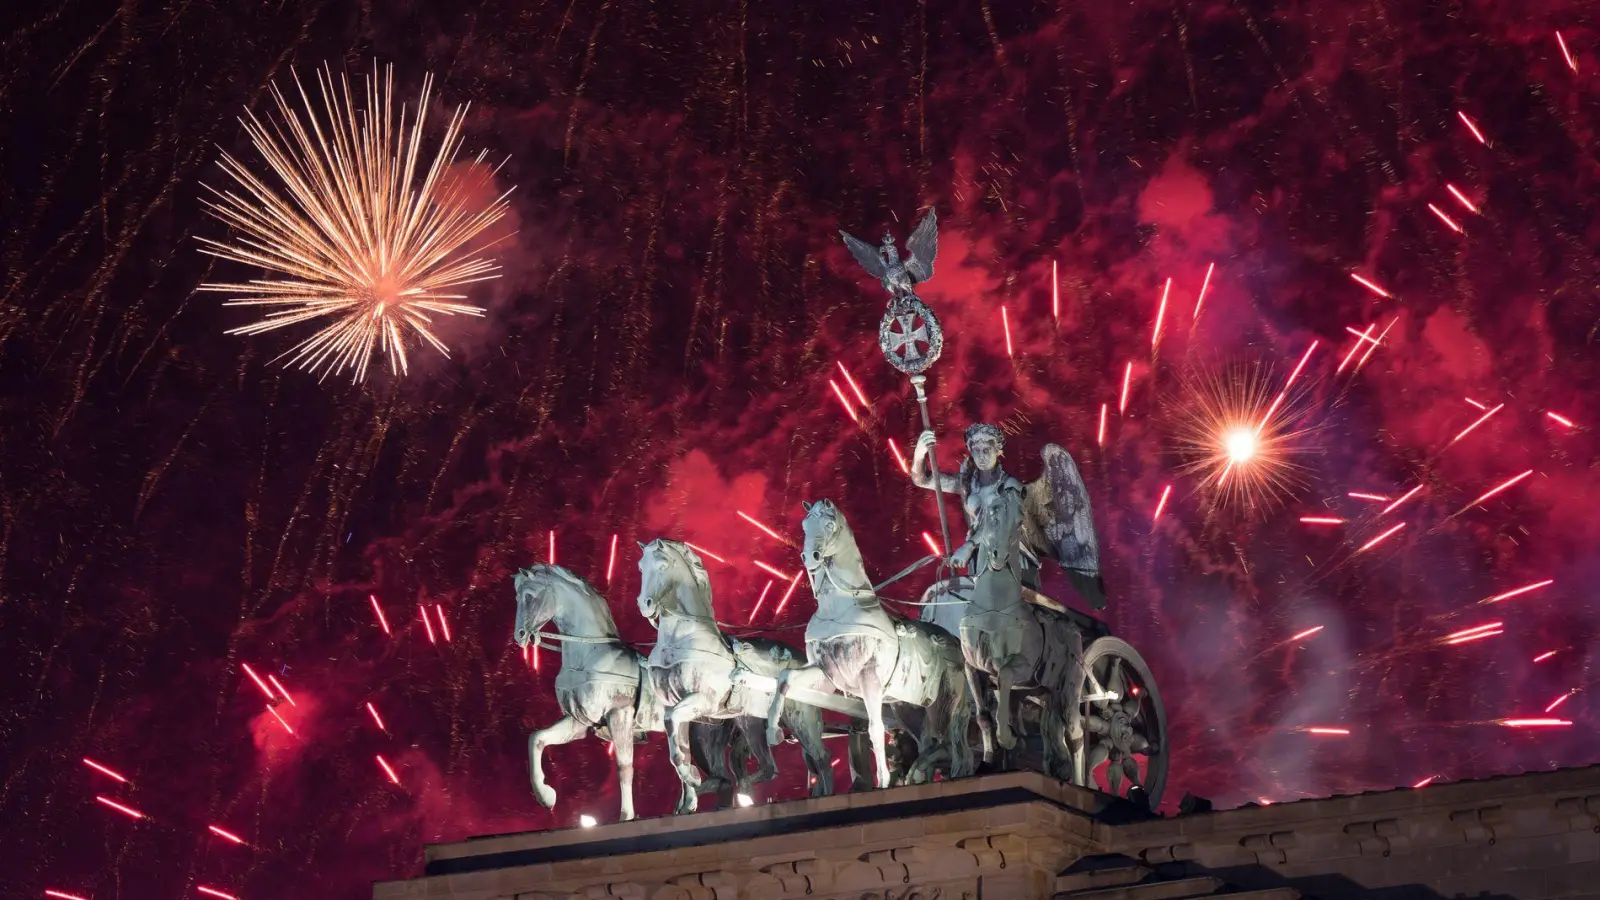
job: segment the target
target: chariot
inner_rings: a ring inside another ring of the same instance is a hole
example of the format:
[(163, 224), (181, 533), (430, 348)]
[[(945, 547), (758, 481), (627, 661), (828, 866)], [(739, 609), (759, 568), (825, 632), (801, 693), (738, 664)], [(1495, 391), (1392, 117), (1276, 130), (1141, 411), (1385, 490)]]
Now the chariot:
[[(548, 808), (556, 798), (541, 769), (543, 749), (595, 732), (614, 744), (625, 818), (632, 818), (632, 745), (650, 732), (663, 732), (682, 787), (677, 812), (691, 812), (709, 784), (748, 791), (747, 755), (770, 777), (773, 762), (766, 746), (790, 739), (801, 743), (814, 794), (832, 791), (831, 755), (821, 748), (823, 736), (847, 736), (857, 788), (963, 777), (985, 769), (1028, 768), (1155, 809), (1163, 798), (1169, 758), (1165, 711), (1151, 670), (1136, 650), (1100, 621), (1040, 592), (1044, 561), (1056, 563), (1074, 590), (1096, 609), (1105, 605), (1088, 491), (1070, 453), (1053, 443), (1043, 446), (1041, 476), (1025, 485), (998, 465), (1006, 435), (994, 425), (976, 424), (965, 432), (968, 457), (957, 474), (938, 469), (922, 374), (937, 360), (944, 340), (934, 312), (914, 294), (914, 285), (932, 276), (937, 220), (931, 211), (912, 235), (903, 261), (889, 236), (878, 249), (845, 234), (851, 253), (890, 293), (879, 344), (891, 366), (911, 377), (924, 428), (910, 467), (914, 484), (937, 494), (943, 549), (880, 584), (873, 584), (842, 509), (827, 499), (805, 504), (801, 557), (817, 609), (805, 627), (803, 647), (741, 637), (715, 619), (710, 576), (692, 545), (662, 538), (640, 544), (638, 610), (658, 631), (649, 655), (621, 643), (604, 598), (569, 570), (539, 565), (518, 574), (516, 641), (525, 648), (551, 638), (564, 650), (555, 688), (565, 718), (529, 736), (530, 766), (535, 793)], [(916, 601), (883, 597), (883, 590), (937, 561), (939, 574)], [(959, 495), (967, 520), (968, 540), (952, 552), (943, 498)], [(824, 722), (824, 710), (847, 721)], [(540, 632), (552, 620), (558, 633)]]

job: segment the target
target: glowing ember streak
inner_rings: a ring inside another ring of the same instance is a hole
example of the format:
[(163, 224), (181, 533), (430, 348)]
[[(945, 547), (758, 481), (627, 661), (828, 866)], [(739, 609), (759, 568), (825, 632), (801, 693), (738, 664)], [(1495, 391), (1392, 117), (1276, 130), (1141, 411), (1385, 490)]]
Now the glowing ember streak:
[(1059, 287), (1058, 264), (1054, 259), (1052, 262), (1052, 315), (1054, 319), (1059, 319)]
[(1193, 317), (1196, 321), (1200, 314), (1201, 310), (1215, 266), (1214, 261), (1208, 265), (1207, 273), (1204, 278), (1201, 291), (1198, 296), (1194, 310)]
[(386, 761), (382, 755), (376, 755), (376, 759), (388, 777), (394, 784), (399, 785), (400, 781), (392, 766)]
[(1356, 552), (1358, 553), (1367, 551), (1405, 527), (1405, 523), (1402, 522), (1387, 530), (1360, 547)]
[(531, 662), (532, 669), (536, 674), (540, 669), (540, 646), (537, 642), (532, 645)]
[(1353, 280), (1372, 291), (1379, 296), (1386, 298), (1392, 298), (1393, 295), (1383, 288), (1375, 283), (1365, 278), (1359, 274), (1353, 272), (1350, 273)]
[(1097, 432), (1097, 446), (1104, 446), (1106, 425), (1108, 413), (1108, 404), (1102, 403), (1100, 410), (1099, 422)]
[(612, 583), (618, 543), (618, 534), (614, 533), (611, 538), (605, 577), (606, 582), (608, 586)]
[(1356, 492), (1351, 492), (1346, 495), (1351, 498), (1374, 502), (1389, 502), (1390, 498), (1386, 496), (1368, 493)]
[(215, 825), (209, 825), (208, 828), (211, 832), (223, 838), (236, 844), (243, 845), (246, 843), (242, 838)]
[(556, 551), (556, 534), (554, 530), (548, 531), (548, 564), (552, 565), (556, 565), (557, 556)]
[(1341, 362), (1336, 371), (1341, 373), (1347, 367), (1351, 360), (1360, 349), (1365, 341), (1373, 340), (1371, 333), (1376, 324), (1375, 322), (1373, 325), (1369, 325), (1365, 332), (1361, 333), (1357, 333), (1358, 340), (1347, 355)]
[(1343, 524), (1347, 521), (1341, 518), (1331, 517), (1302, 517), (1298, 520), (1304, 524), (1327, 525), (1336, 525)]
[(1503, 633), (1503, 622), (1494, 622), (1452, 633), (1441, 640), (1446, 644), (1458, 644), (1493, 636)]
[(364, 705), (378, 728), (387, 734), (387, 729), (377, 710), (372, 702), (368, 702)]
[(1506, 405), (1503, 403), (1489, 410), (1455, 436), (1445, 447), (1448, 447), (1459, 441), (1502, 409)]
[(1458, 111), (1458, 117), (1466, 126), (1480, 143), (1487, 146), (1488, 142), (1473, 120), (1463, 112)]
[(1014, 358), (1014, 353), (1012, 340), (1009, 325), (1008, 311), (1004, 304), (1001, 308), (1002, 316), (1002, 321), (1005, 339), (1008, 358)]
[(770, 579), (763, 589), (753, 610), (749, 621), (753, 623), (758, 615), (763, 604), (775, 582)]
[(754, 564), (758, 567), (772, 575), (776, 578), (782, 580), (788, 580), (790, 576), (784, 573), (780, 570), (760, 560), (753, 560)]
[(441, 605), (435, 603), (434, 610), (439, 622), (442, 635), (447, 643), (452, 641), (451, 633)]
[(1481, 212), (1465, 195), (1452, 184), (1447, 184), (1446, 188), (1466, 209), (1475, 214)]
[(1427, 206), (1447, 227), (1458, 233), (1464, 233), (1464, 230), (1445, 213), (1433, 203), (1428, 203)]
[(369, 599), (378, 619), (379, 624), (386, 635), (391, 634), (391, 632), (385, 616), (375, 595), (369, 594)]
[(921, 533), (921, 537), (931, 553), (937, 556), (942, 554), (938, 543), (930, 533), (925, 531)]
[(83, 758), (82, 762), (86, 765), (108, 776), (121, 783), (129, 783), (127, 778), (102, 764), (88, 758)]
[(455, 165), (467, 109), (457, 108), (431, 163), (420, 159), (433, 79), (426, 78), (417, 106), (395, 103), (392, 68), (381, 81), (376, 70), (367, 80), (364, 109), (358, 109), (346, 78), (337, 87), (330, 71), (317, 73), (323, 101), (320, 112), (301, 87), (304, 114), (290, 106), (283, 93), (271, 88), (279, 116), (263, 121), (247, 110), (243, 128), (278, 184), (272, 185), (225, 152), (220, 163), (238, 191), (209, 189), (206, 211), (232, 228), (231, 244), (202, 238), (203, 253), (270, 271), (275, 276), (242, 283), (207, 283), (200, 290), (231, 295), (224, 305), (267, 308), (262, 319), (227, 333), (252, 335), (309, 322), (326, 322), (319, 330), (287, 351), (291, 364), (324, 377), (349, 370), (356, 381), (363, 381), (374, 350), (387, 353), (396, 376), (407, 371), (407, 343), (420, 339), (448, 357), (447, 348), (434, 331), (434, 316), (483, 315), (484, 309), (457, 302), (465, 285), (498, 278), (498, 266), (484, 254), (493, 241), (473, 245), (509, 212), (506, 193), (484, 205), (472, 198), (492, 179), (492, 171), (480, 165)]
[(1571, 698), (1574, 693), (1570, 691), (1558, 697), (1547, 706), (1543, 711), (1548, 714), (1553, 711)]
[(1323, 630), (1325, 626), (1319, 625), (1306, 630), (1295, 635), (1290, 638), (1288, 642), (1295, 642), (1311, 636)]
[(775, 616), (781, 615), (787, 603), (795, 591), (802, 573), (801, 571), (797, 571), (789, 580), (788, 587), (781, 599), (775, 612)]
[(1159, 500), (1152, 519), (1153, 522), (1159, 519), (1169, 499), (1172, 488), (1170, 484), (1164, 487), (1162, 494)]
[(271, 684), (281, 696), (293, 706), (297, 706), (297, 704), (276, 678), (269, 673), (267, 678)]
[(742, 511), (736, 511), (737, 515), (778, 541), (785, 544), (790, 543), (773, 529), (759, 521)]
[(1417, 494), (1423, 489), (1424, 485), (1419, 484), (1406, 493), (1382, 510), (1380, 514), (1387, 514), (1400, 506)]
[(1538, 663), (1553, 657), (1559, 651), (1553, 650), (1539, 655), (1533, 659), (1533, 663)]
[(286, 731), (290, 736), (294, 734), (293, 730), (273, 706), (269, 705), (267, 709)]
[(829, 385), (841, 405), (847, 413), (854, 423), (859, 424), (859, 418), (851, 405), (838, 385), (833, 379), (829, 379)]
[(195, 887), (197, 891), (223, 900), (239, 900), (237, 896), (206, 886), (203, 885)]
[(1131, 380), (1131, 374), (1133, 363), (1130, 362), (1126, 364), (1119, 404), (1119, 414), (1124, 413), (1126, 408)]
[(1309, 727), (1304, 730), (1309, 734), (1336, 736), (1348, 736), (1351, 732), (1347, 729), (1331, 727)]
[(1555, 35), (1566, 62), (1569, 67), (1574, 73), (1578, 73), (1578, 67), (1564, 39), (1559, 30), (1556, 30)]
[(1366, 342), (1375, 342), (1376, 339), (1370, 335), (1370, 326), (1366, 333), (1357, 330), (1350, 326), (1346, 326), (1346, 331), (1358, 338), (1359, 341)]
[(1382, 343), (1387, 334), (1398, 321), (1396, 318), (1379, 334), (1376, 340), (1368, 348), (1366, 352), (1356, 364), (1356, 371), (1364, 366), (1367, 360), (1371, 355)]
[(1314, 339), (1305, 352), (1297, 365), (1285, 383), (1283, 390), (1285, 394), (1301, 373), (1315, 349), (1317, 348), (1320, 342)]
[(1411, 786), (1414, 789), (1419, 789), (1427, 786), (1436, 780), (1436, 776), (1429, 776)]
[(57, 900), (88, 900), (88, 898), (52, 889), (47, 889), (43, 892), (46, 897), (57, 898)]
[(1576, 428), (1575, 423), (1566, 417), (1551, 411), (1547, 411), (1546, 416), (1561, 425), (1567, 428)]
[(134, 819), (141, 819), (145, 818), (144, 814), (137, 810), (114, 801), (102, 796), (97, 795), (95, 799), (99, 803), (124, 814)]
[(903, 473), (909, 474), (909, 466), (906, 459), (894, 440), (890, 437), (887, 441), (889, 449), (897, 464), (901, 468)]
[(836, 361), (836, 364), (847, 383), (858, 400), (863, 407), (869, 407), (870, 404), (859, 386), (841, 362)]
[(1477, 505), (1508, 489), (1531, 475), (1533, 470), (1530, 469), (1510, 479), (1504, 483), (1490, 490), (1462, 509), (1465, 509)]
[(271, 689), (254, 671), (247, 663), (240, 663), (246, 674), (251, 678), (269, 701), (275, 699), (275, 696)]
[(1164, 286), (1152, 335), (1152, 349), (1159, 344), (1166, 309), (1172, 283), (1172, 279), (1168, 278)]
[(1481, 601), (1482, 604), (1494, 603), (1541, 589), (1553, 583), (1553, 579), (1546, 580), (1526, 585)]
[(1529, 718), (1527, 719), (1505, 719), (1497, 720), (1499, 724), (1507, 727), (1518, 728), (1545, 727), (1568, 727), (1572, 725), (1572, 721), (1552, 718)]
[(707, 557), (725, 565), (729, 564), (727, 559), (694, 543), (685, 542), (685, 546), (688, 546), (699, 554)]
[(426, 632), (431, 644), (436, 644), (435, 633), (430, 620), (426, 606), (419, 604), (419, 610), (423, 624), (425, 625)]

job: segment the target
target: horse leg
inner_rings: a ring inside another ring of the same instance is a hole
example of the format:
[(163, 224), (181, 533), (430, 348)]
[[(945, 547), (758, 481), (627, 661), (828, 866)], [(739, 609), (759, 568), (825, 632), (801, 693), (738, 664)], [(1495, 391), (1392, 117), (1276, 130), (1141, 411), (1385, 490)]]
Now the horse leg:
[(805, 704), (791, 703), (787, 705), (784, 725), (799, 742), (803, 759), (812, 778), (810, 796), (828, 796), (833, 792), (832, 756), (823, 738), (823, 724), (820, 710)]
[[(584, 736), (589, 729), (569, 715), (549, 727), (532, 733), (528, 745), (532, 786), (539, 803), (547, 809), (553, 808), (557, 799), (556, 793), (546, 782), (542, 765), (543, 752), (547, 747), (567, 744)], [(630, 732), (628, 739), (633, 739)]]
[(869, 737), (872, 745), (876, 770), (876, 787), (882, 789), (890, 786), (890, 773), (887, 762), (887, 752), (885, 744), (885, 729), (883, 713), (883, 689), (876, 662), (872, 661), (860, 674), (858, 682), (868, 717)]
[[(740, 792), (749, 795), (753, 786), (772, 780), (778, 771), (770, 745), (759, 739), (740, 741), (745, 744), (746, 752), (737, 757), (735, 772), (739, 777)], [(742, 734), (761, 734), (760, 729), (764, 723), (759, 717), (748, 716), (739, 718)], [(753, 758), (758, 768), (753, 776), (746, 774), (745, 759)]]
[(699, 786), (701, 780), (688, 752), (688, 732), (690, 723), (701, 716), (704, 710), (711, 705), (702, 694), (691, 694), (667, 710), (665, 717), (670, 760), (679, 774), (682, 790), (677, 812), (681, 814), (694, 812), (697, 808)]
[(851, 792), (866, 791), (870, 786), (868, 782), (872, 768), (871, 757), (871, 744), (866, 732), (852, 731), (847, 738), (849, 767), (852, 778)]
[[(718, 795), (719, 808), (731, 804), (731, 777), (727, 775), (728, 738), (734, 723), (730, 721), (723, 723), (692, 723), (689, 727), (689, 748), (691, 761), (701, 772), (703, 777), (699, 789), (699, 793), (714, 793)], [(730, 795), (724, 802), (724, 792)]]
[(808, 665), (803, 667), (782, 670), (777, 679), (777, 687), (767, 717), (767, 740), (770, 745), (776, 745), (782, 742), (782, 720), (786, 698), (791, 688), (796, 688), (832, 694), (834, 687), (820, 666)]
[(636, 818), (633, 793), (634, 755), (635, 746), (633, 736), (635, 714), (632, 706), (624, 706), (613, 710), (607, 716), (607, 727), (611, 737), (618, 777), (620, 801), (620, 821), (629, 821)]
[(1010, 699), (1013, 683), (1013, 658), (1004, 665), (996, 666), (996, 702), (994, 716), (998, 742), (1001, 748), (1008, 751), (1015, 749), (1017, 742), (1012, 728)]
[(969, 663), (964, 666), (969, 697), (980, 731), (982, 746), (982, 759), (984, 765), (993, 765), (995, 753), (994, 726), (985, 703), (985, 674)]

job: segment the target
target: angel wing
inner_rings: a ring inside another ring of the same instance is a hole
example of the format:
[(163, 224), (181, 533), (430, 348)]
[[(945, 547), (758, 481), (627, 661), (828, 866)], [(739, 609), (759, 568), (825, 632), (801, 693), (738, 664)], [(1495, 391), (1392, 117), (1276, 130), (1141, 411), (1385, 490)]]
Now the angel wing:
[(1023, 513), (1023, 541), (1040, 559), (1049, 558), (1060, 564), (1075, 588), (1096, 609), (1106, 608), (1106, 598), (1099, 568), (1098, 547), (1087, 489), (1075, 463), (1066, 450), (1056, 444), (1046, 444), (1041, 453), (1044, 471), (1041, 477), (1026, 486)]
[(884, 261), (877, 248), (841, 230), (840, 233), (846, 245), (859, 264), (873, 277), (881, 280), (887, 271)]
[(937, 221), (936, 212), (932, 208), (916, 228), (907, 242), (909, 258), (906, 262), (906, 269), (918, 283), (932, 278), (937, 247)]

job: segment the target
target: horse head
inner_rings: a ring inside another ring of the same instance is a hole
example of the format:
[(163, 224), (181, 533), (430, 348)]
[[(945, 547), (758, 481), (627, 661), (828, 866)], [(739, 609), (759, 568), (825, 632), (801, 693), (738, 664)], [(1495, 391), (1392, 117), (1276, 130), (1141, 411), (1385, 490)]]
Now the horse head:
[(524, 650), (534, 639), (534, 635), (555, 616), (557, 603), (553, 598), (553, 566), (538, 564), (517, 572), (513, 577), (513, 583), (517, 608), (514, 630), (514, 642)]
[(679, 542), (659, 538), (647, 543), (639, 543), (641, 554), (639, 565), (641, 583), (638, 604), (641, 615), (654, 623), (662, 614), (679, 614), (705, 618), (711, 617), (709, 579), (702, 561), (692, 548)]
[(1019, 551), (1021, 536), (1023, 504), (1023, 493), (1020, 488), (1003, 483), (992, 495), (985, 500), (982, 518), (983, 525), (977, 538), (983, 566), (990, 570), (1001, 570), (1013, 563), (1013, 558)]
[(839, 509), (831, 500), (825, 499), (811, 503), (801, 502), (806, 514), (802, 523), (804, 538), (802, 553), (803, 564), (808, 571), (813, 573), (833, 559), (844, 548), (849, 531), (848, 525)]

